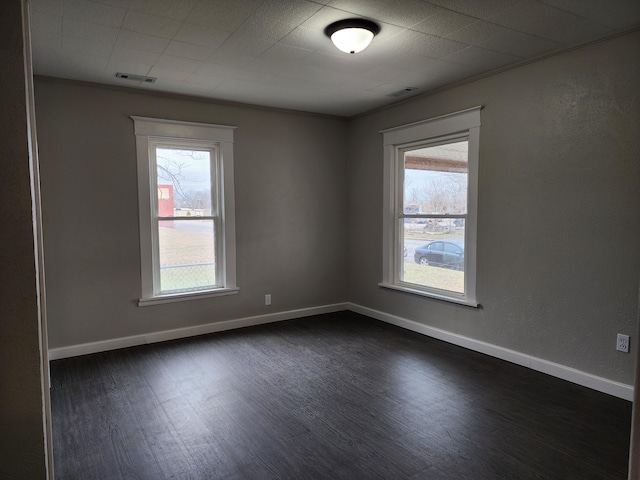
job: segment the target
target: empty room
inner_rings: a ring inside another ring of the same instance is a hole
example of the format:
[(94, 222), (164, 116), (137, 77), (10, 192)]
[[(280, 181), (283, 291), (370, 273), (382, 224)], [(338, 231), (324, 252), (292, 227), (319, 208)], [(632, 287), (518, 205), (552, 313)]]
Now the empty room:
[(635, 0), (323, 0), (11, 0), (3, 9), (0, 47), (6, 68), (2, 84), (3, 231), (0, 235), (3, 319), (0, 325), (0, 479), (472, 479), (640, 479), (640, 430), (634, 421), (640, 270), (640, 4)]

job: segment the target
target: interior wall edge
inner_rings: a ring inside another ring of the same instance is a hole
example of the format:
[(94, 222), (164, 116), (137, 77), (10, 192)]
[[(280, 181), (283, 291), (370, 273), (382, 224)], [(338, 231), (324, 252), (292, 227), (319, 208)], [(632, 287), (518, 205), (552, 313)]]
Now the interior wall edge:
[(566, 366), (492, 344), (436, 328), (408, 319), (356, 304), (351, 303), (347, 306), (351, 311), (425, 335), (455, 345), (518, 365), (607, 394), (629, 401), (633, 401), (634, 391), (633, 386), (594, 375)]

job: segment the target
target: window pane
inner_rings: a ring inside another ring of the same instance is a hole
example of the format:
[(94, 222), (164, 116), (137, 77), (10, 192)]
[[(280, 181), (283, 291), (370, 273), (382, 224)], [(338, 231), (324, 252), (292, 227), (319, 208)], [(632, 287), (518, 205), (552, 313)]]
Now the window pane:
[(160, 274), (160, 289), (162, 293), (179, 291), (200, 290), (216, 286), (215, 245), (214, 224), (213, 220), (177, 220), (164, 220), (159, 222), (159, 252)]
[(404, 214), (465, 214), (467, 207), (468, 159), (468, 140), (458, 142), (413, 149), (404, 151), (404, 161), (403, 210)]
[(451, 291), (458, 293), (464, 293), (464, 246), (465, 228), (464, 219), (456, 218), (444, 218), (440, 219), (429, 219), (435, 224), (426, 224), (402, 222), (403, 241), (401, 281), (425, 287)]
[(158, 197), (158, 215), (162, 217), (201, 216), (211, 216), (211, 153), (206, 150), (193, 150), (162, 148), (158, 147), (156, 151)]

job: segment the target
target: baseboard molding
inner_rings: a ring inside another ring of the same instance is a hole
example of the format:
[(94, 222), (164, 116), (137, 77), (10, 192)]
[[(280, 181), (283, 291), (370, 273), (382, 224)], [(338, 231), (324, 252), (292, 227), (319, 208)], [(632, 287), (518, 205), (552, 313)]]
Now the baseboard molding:
[(349, 302), (348, 309), (354, 312), (441, 340), (459, 346), (535, 370), (558, 378), (627, 400), (632, 401), (634, 389), (632, 385), (628, 385), (603, 378), (569, 367), (467, 337), (429, 326), (407, 319), (355, 304)]
[(49, 360), (54, 360), (89, 354), (103, 352), (123, 348), (183, 338), (269, 323), (315, 315), (340, 311), (349, 309), (347, 303), (335, 304), (287, 311), (264, 315), (260, 315), (194, 326), (119, 338), (50, 349), (49, 354)]
[(633, 386), (606, 379), (569, 367), (491, 344), (429, 326), (404, 318), (352, 303), (339, 303), (335, 304), (254, 316), (176, 329), (169, 330), (51, 349), (49, 351), (49, 360), (54, 360), (147, 344), (183, 338), (269, 323), (344, 310), (348, 310), (459, 346), (522, 366), (608, 394), (627, 400), (633, 401)]

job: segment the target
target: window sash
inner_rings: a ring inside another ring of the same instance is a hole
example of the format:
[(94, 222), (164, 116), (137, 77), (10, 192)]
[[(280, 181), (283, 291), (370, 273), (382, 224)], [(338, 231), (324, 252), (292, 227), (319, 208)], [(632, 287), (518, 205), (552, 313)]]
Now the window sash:
[(219, 185), (220, 175), (219, 176), (220, 166), (219, 156), (220, 146), (219, 142), (210, 142), (190, 141), (186, 139), (181, 141), (172, 141), (160, 138), (150, 138), (149, 143), (150, 173), (151, 187), (151, 195), (155, 197), (151, 199), (154, 217), (158, 217), (158, 205), (157, 190), (159, 186), (157, 182), (157, 150), (161, 148), (179, 150), (205, 151), (209, 153), (210, 173), (210, 206), (213, 217), (219, 216), (219, 212), (221, 185)]
[[(219, 144), (210, 142), (203, 142), (184, 140), (169, 141), (161, 138), (151, 138), (149, 144), (150, 171), (151, 189), (151, 198), (153, 221), (154, 227), (152, 231), (152, 252), (153, 260), (152, 264), (153, 292), (154, 296), (164, 295), (183, 292), (201, 292), (223, 287), (220, 264), (221, 253), (220, 246), (224, 227), (218, 215), (218, 207), (220, 203), (219, 195), (220, 187), (217, 183), (218, 179), (218, 160)], [(159, 229), (161, 221), (170, 221), (177, 222), (188, 221), (191, 220), (213, 220), (213, 235), (215, 275), (216, 281), (214, 285), (200, 288), (196, 287), (172, 290), (162, 290)], [(159, 204), (158, 194), (159, 188), (157, 172), (158, 168), (157, 155), (158, 149), (167, 149), (209, 152), (209, 174), (210, 201), (208, 206), (213, 215), (207, 216), (193, 217), (159, 216), (158, 208)]]
[[(468, 143), (469, 139), (468, 134), (462, 134), (449, 135), (424, 141), (413, 142), (406, 144), (396, 146), (395, 162), (398, 173), (397, 174), (398, 181), (396, 186), (397, 194), (395, 201), (396, 209), (397, 214), (410, 215), (404, 213), (405, 177), (405, 156), (407, 152), (434, 147), (446, 145), (463, 141)], [(469, 197), (467, 194), (467, 212), (468, 210)], [(433, 214), (436, 215), (448, 215), (446, 214)], [(468, 176), (468, 166), (467, 168), (467, 178)], [(426, 214), (417, 214), (421, 216)]]
[[(400, 285), (409, 285), (413, 288), (423, 289), (427, 291), (436, 291), (446, 294), (460, 295), (462, 293), (451, 290), (443, 289), (432, 286), (409, 282), (403, 274), (404, 264), (405, 230), (404, 231), (405, 219), (464, 219), (466, 226), (467, 213), (461, 214), (431, 213), (410, 214), (404, 213), (405, 209), (406, 166), (405, 159), (407, 152), (425, 148), (435, 147), (460, 142), (468, 142), (468, 137), (466, 133), (462, 135), (458, 134), (450, 135), (426, 141), (412, 142), (407, 145), (401, 145), (396, 147), (395, 162), (398, 173), (396, 187), (395, 212), (396, 222), (394, 248), (395, 263), (394, 278), (395, 282)], [(466, 212), (469, 208), (468, 185), (467, 187), (466, 204)], [(466, 281), (462, 294), (466, 291)], [(468, 259), (465, 255), (465, 268)], [(463, 274), (466, 278), (466, 272), (463, 268)], [(466, 249), (466, 234), (464, 240)], [(466, 174), (468, 178), (468, 168)]]

